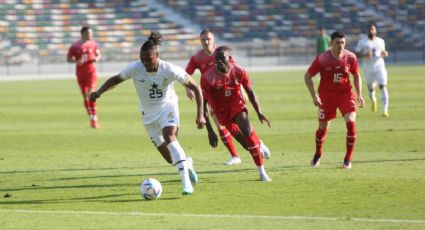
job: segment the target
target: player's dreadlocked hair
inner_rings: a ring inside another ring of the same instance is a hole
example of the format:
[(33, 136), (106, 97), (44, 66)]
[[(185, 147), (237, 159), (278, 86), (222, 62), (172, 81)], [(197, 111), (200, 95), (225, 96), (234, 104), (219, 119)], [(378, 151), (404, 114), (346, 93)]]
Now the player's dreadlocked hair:
[(156, 47), (161, 45), (162, 37), (162, 35), (158, 32), (151, 32), (150, 36), (148, 37), (148, 41), (147, 41), (142, 45), (141, 50), (142, 51), (148, 51), (156, 48)]

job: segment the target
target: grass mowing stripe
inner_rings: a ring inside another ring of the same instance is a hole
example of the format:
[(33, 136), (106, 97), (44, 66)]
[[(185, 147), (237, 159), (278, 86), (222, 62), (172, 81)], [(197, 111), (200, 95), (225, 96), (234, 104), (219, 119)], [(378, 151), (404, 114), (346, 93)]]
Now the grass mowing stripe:
[(398, 223), (410, 223), (425, 224), (425, 220), (417, 220), (395, 219), (380, 219), (358, 218), (329, 217), (311, 216), (277, 216), (255, 215), (240, 215), (218, 214), (202, 214), (180, 213), (156, 213), (134, 212), (115, 212), (93, 211), (61, 211), (25, 210), (12, 210), (0, 209), (0, 212), (24, 213), (43, 214), (62, 214), (79, 215), (83, 215), (124, 216), (162, 216), (185, 217), (212, 218), (233, 218), (240, 219), (249, 218), (260, 219), (295, 220), (302, 220), (325, 221), (345, 221), (368, 222)]

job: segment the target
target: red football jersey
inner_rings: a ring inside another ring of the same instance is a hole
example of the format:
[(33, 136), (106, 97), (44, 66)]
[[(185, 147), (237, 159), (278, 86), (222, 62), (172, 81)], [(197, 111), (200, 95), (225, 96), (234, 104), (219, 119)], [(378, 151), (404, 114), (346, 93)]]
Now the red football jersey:
[[(193, 75), (193, 74), (197, 68), (201, 72), (201, 76), (212, 66), (214, 66), (215, 60), (215, 51), (216, 47), (214, 47), (214, 51), (211, 55), (207, 55), (203, 50), (201, 50), (194, 54), (189, 61), (189, 62), (186, 67), (186, 71), (189, 75)], [(234, 58), (233, 56), (230, 60), (231, 63), (235, 63)]]
[(319, 95), (322, 100), (334, 97), (342, 93), (352, 93), (352, 87), (349, 78), (350, 74), (359, 74), (359, 67), (358, 62), (356, 56), (351, 52), (345, 49), (343, 52), (342, 58), (338, 59), (333, 56), (330, 50), (325, 52), (318, 55), (308, 69), (308, 72), (313, 76), (320, 72), (320, 77), (321, 75), (318, 91)]
[(214, 53), (210, 55), (208, 55), (202, 50), (200, 50), (192, 56), (189, 62), (186, 67), (186, 71), (189, 75), (193, 75), (196, 69), (200, 69), (201, 75), (208, 69), (212, 66), (213, 66), (215, 62)]
[(222, 124), (226, 123), (227, 119), (232, 119), (231, 114), (237, 108), (247, 108), (240, 89), (241, 85), (246, 89), (252, 88), (251, 82), (245, 70), (241, 67), (235, 64), (231, 64), (230, 71), (226, 74), (219, 72), (214, 65), (207, 70), (201, 78), (201, 87), (205, 97), (219, 120)]
[(98, 44), (94, 41), (90, 40), (83, 43), (82, 42), (78, 41), (72, 44), (72, 45), (69, 49), (67, 56), (69, 58), (73, 57), (77, 60), (82, 60), (82, 64), (80, 64), (76, 65), (77, 76), (78, 75), (83, 75), (88, 73), (92, 73), (96, 71), (95, 67), (94, 62), (96, 51), (98, 48)]

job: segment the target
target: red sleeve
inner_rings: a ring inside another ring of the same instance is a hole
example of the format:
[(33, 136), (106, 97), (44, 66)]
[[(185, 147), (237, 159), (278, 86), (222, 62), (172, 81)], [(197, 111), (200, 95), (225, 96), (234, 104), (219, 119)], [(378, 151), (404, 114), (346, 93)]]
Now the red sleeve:
[(196, 63), (194, 57), (195, 56), (192, 56), (189, 62), (186, 67), (186, 71), (189, 75), (193, 75), (193, 74), (197, 67), (196, 68)]
[(93, 52), (90, 53), (89, 56), (90, 54), (89, 59), (90, 61), (94, 61), (96, 56), (96, 53), (98, 49), (98, 46), (96, 42), (94, 42), (93, 45)]
[(310, 75), (314, 76), (320, 71), (321, 65), (319, 60), (319, 56), (317, 56), (313, 62), (308, 69), (309, 70), (307, 70)]
[(74, 46), (71, 46), (68, 51), (67, 58), (68, 59), (73, 57), (74, 56), (75, 56), (74, 52), (75, 52)]
[(238, 72), (239, 72), (238, 76), (237, 76), (240, 82), (244, 88), (245, 89), (250, 89), (252, 88), (252, 84), (250, 79), (246, 71), (244, 70), (246, 69), (240, 68)]
[(358, 59), (355, 57), (353, 57), (353, 59), (350, 71), (353, 74), (358, 74), (359, 72), (359, 68)]

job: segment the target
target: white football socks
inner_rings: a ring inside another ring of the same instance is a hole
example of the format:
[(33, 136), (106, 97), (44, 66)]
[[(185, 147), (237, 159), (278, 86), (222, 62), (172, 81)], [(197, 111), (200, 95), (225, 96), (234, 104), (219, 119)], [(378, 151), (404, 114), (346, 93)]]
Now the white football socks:
[(177, 140), (170, 142), (167, 146), (168, 150), (170, 151), (173, 162), (173, 163), (177, 168), (179, 172), (182, 181), (183, 189), (188, 188), (192, 188), (192, 186), (189, 178), (188, 167), (187, 165), (185, 153), (183, 149)]
[(384, 113), (387, 113), (388, 111), (389, 101), (389, 97), (387, 87), (383, 87), (381, 91), (381, 99), (384, 111)]
[(259, 174), (266, 175), (267, 175), (266, 171), (265, 170), (264, 165), (260, 165), (262, 166), (257, 166), (259, 173)]
[(90, 119), (90, 120), (97, 121), (98, 119), (97, 120), (97, 115), (89, 115)]

